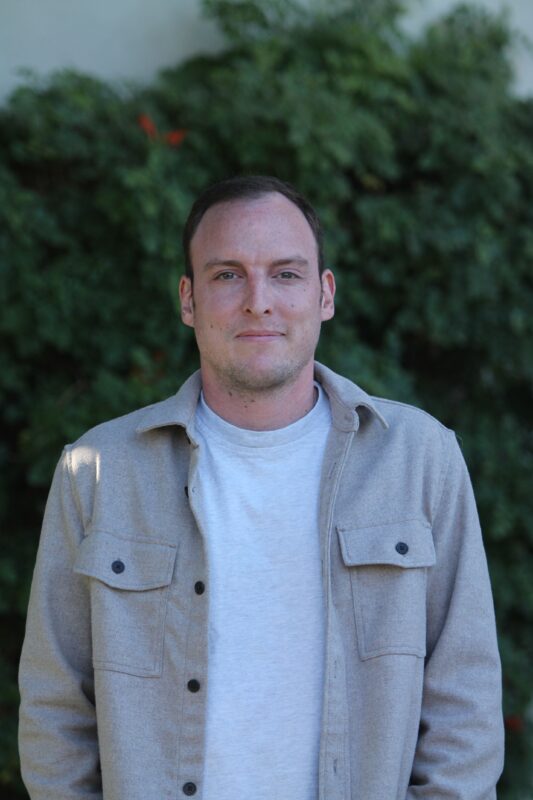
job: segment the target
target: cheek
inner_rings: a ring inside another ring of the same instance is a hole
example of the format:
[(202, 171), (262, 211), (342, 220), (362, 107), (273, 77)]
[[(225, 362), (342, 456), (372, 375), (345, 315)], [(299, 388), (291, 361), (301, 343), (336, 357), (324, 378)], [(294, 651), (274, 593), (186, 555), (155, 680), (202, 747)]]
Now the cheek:
[(202, 299), (202, 308), (205, 319), (222, 320), (233, 312), (239, 301), (236, 289), (232, 291), (225, 287), (225, 291), (221, 291), (213, 293), (207, 293)]
[(195, 317), (195, 326), (198, 337), (209, 340), (216, 345), (217, 337), (221, 339), (226, 331), (231, 330), (235, 320), (235, 315), (231, 310), (221, 306), (219, 303), (203, 303), (201, 307), (197, 307)]
[(204, 295), (200, 295), (196, 298), (195, 309), (195, 314), (196, 320), (202, 327), (207, 328), (211, 327), (211, 322), (216, 326), (220, 318), (224, 313), (223, 309), (224, 305), (219, 298), (210, 296), (208, 293)]
[(306, 296), (296, 300), (292, 300), (287, 307), (288, 312), (293, 317), (308, 323), (309, 324), (313, 324), (320, 319), (321, 310), (320, 297), (314, 295), (312, 296)]

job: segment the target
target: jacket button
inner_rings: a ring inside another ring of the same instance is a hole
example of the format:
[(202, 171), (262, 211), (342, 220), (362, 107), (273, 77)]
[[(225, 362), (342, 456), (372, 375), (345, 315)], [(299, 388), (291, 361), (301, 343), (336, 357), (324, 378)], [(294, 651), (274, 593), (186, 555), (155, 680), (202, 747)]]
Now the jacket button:
[(196, 594), (200, 595), (204, 593), (205, 589), (205, 584), (201, 581), (197, 581), (194, 586), (194, 587)]
[(192, 782), (188, 782), (183, 785), (182, 789), (184, 794), (188, 796), (192, 796), (196, 793), (197, 789), (196, 785)]
[(188, 681), (187, 687), (189, 691), (194, 693), (198, 692), (200, 688), (200, 684), (198, 680), (194, 679), (192, 679)]
[(398, 542), (395, 547), (396, 551), (401, 555), (405, 555), (408, 551), (409, 549), (408, 545), (404, 542)]
[(120, 574), (125, 571), (125, 566), (123, 562), (120, 560), (116, 560), (112, 563), (111, 567), (112, 571), (116, 574)]

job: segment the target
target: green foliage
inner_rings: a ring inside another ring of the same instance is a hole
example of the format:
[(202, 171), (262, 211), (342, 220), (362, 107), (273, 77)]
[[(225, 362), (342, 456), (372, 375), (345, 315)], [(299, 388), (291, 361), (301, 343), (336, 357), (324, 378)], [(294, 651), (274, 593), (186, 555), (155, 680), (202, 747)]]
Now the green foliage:
[(458, 431), (476, 488), (493, 579), (504, 667), (505, 711), (508, 721), (508, 762), (499, 797), (512, 800), (530, 796), (533, 780), (532, 688), (528, 678), (533, 654), (532, 515), (533, 285), (533, 102), (511, 96), (509, 54), (512, 38), (505, 20), (463, 5), (412, 42), (398, 28), (402, 4), (393, 0), (329, 0), (310, 8), (285, 0), (206, 0), (205, 7), (226, 33), (229, 45), (221, 55), (196, 57), (162, 74), (150, 88), (123, 93), (87, 76), (65, 71), (46, 82), (32, 81), (14, 93), (0, 115), (0, 316), (1, 467), (0, 510), (2, 545), (0, 564), (0, 611), (8, 628), (0, 663), (4, 687), (0, 701), (5, 721), (0, 756), (0, 784), (18, 797), (14, 736), (15, 672), (28, 586), (46, 490), (62, 445), (95, 423), (171, 394), (196, 364), (193, 336), (179, 323), (176, 304), (178, 277), (183, 268), (179, 234), (193, 197), (208, 183), (233, 173), (268, 173), (294, 182), (318, 209), (326, 230), (327, 260), (335, 269), (339, 287), (337, 315), (324, 332), (318, 356), (371, 391), (421, 405)]

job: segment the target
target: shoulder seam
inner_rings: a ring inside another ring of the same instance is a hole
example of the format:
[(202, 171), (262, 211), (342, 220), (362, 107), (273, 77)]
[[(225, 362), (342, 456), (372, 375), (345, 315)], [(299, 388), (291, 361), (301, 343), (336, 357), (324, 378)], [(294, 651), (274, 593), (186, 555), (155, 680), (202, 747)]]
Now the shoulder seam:
[[(93, 434), (100, 434), (102, 430), (109, 426), (118, 428), (121, 424), (125, 426), (128, 421), (131, 423), (131, 431), (134, 432), (141, 417), (158, 403), (154, 403), (149, 405), (134, 409), (121, 415), (109, 418), (97, 423), (86, 430), (69, 446), (73, 448), (80, 444), (84, 438)], [(138, 420), (131, 421), (135, 416)]]
[(374, 401), (391, 405), (399, 406), (423, 415), (435, 423), (437, 423), (443, 430), (447, 432), (451, 430), (437, 418), (425, 410), (411, 404), (385, 398), (371, 396)]
[(64, 449), (66, 468), (70, 487), (72, 494), (78, 513), (81, 526), (85, 530), (82, 510), (76, 485), (74, 481), (72, 466), (72, 445), (66, 445)]
[(448, 439), (449, 443), (446, 455), (446, 459), (441, 470), (440, 485), (438, 494), (436, 499), (432, 516), (432, 525), (439, 513), (442, 500), (444, 493), (444, 488), (448, 475), (451, 462), (452, 448), (454, 441), (456, 441), (455, 434), (452, 430), (447, 429), (449, 434)]

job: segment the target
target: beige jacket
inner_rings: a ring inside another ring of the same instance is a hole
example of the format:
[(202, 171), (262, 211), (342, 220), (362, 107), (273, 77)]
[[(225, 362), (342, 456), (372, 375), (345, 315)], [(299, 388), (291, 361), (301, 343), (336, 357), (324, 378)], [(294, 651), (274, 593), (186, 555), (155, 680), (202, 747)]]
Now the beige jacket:
[[(318, 364), (315, 371), (330, 400), (333, 422), (323, 470), (320, 522), (327, 639), (320, 760), (317, 764), (320, 800), (492, 800), (502, 767), (501, 675), (488, 573), (471, 485), (454, 434), (424, 412), (402, 404), (370, 397), (355, 385)], [(32, 588), (20, 673), (20, 748), (23, 777), (32, 800), (173, 800), (188, 796), (202, 797), (206, 692), (208, 678), (207, 639), (209, 570), (202, 536), (188, 502), (196, 490), (197, 447), (193, 421), (201, 381), (197, 372), (170, 399), (94, 428), (64, 451), (50, 491)]]

